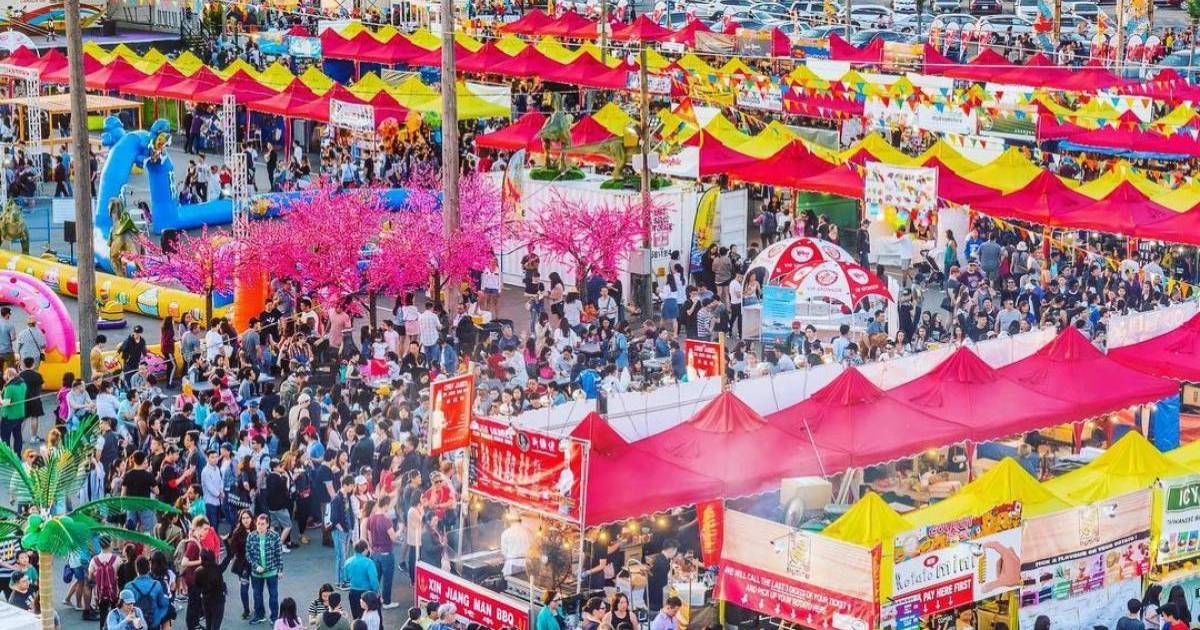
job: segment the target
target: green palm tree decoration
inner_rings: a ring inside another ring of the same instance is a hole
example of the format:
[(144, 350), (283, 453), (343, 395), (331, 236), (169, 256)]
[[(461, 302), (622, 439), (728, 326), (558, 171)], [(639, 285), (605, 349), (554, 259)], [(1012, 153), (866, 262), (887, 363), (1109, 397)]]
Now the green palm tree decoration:
[(55, 508), (77, 493), (88, 476), (90, 455), (94, 452), (100, 422), (94, 414), (81, 419), (78, 427), (65, 437), (61, 447), (52, 452), (41, 465), (27, 468), (16, 453), (6, 444), (0, 443), (0, 483), (9, 488), (13, 504), (29, 508), (20, 512), (0, 506), (0, 541), (18, 537), (23, 547), (37, 552), (42, 630), (54, 630), (54, 592), (53, 557), (84, 549), (96, 537), (101, 535), (143, 544), (170, 551), (170, 546), (155, 537), (108, 524), (105, 519), (111, 514), (139, 511), (174, 512), (174, 508), (157, 500), (137, 497), (107, 497), (86, 503), (65, 514), (54, 514)]
[(1190, 36), (1189, 40), (1190, 44), (1189, 60), (1185, 80), (1191, 82), (1195, 58), (1197, 26), (1200, 24), (1200, 0), (1186, 0), (1186, 11), (1188, 15), (1190, 24)]

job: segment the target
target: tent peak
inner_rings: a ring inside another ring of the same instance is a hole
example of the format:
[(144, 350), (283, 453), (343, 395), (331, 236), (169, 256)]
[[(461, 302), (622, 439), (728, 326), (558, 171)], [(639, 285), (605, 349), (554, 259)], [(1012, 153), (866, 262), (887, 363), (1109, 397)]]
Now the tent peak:
[(730, 391), (724, 391), (704, 406), (687, 423), (697, 430), (714, 433), (752, 432), (759, 429), (766, 425), (766, 420)]

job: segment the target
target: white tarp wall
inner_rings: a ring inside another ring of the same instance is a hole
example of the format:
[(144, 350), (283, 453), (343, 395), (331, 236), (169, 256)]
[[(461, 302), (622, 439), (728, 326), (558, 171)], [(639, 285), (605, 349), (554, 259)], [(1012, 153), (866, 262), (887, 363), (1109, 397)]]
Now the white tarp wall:
[(6, 603), (0, 602), (0, 628), (7, 630), (40, 630), (41, 627), (39, 617), (28, 611), (10, 605)]
[(1200, 303), (1195, 300), (1188, 301), (1152, 311), (1121, 316), (1110, 317), (1107, 327), (1107, 344), (1110, 349), (1140, 342), (1165, 333), (1178, 327), (1197, 314)]

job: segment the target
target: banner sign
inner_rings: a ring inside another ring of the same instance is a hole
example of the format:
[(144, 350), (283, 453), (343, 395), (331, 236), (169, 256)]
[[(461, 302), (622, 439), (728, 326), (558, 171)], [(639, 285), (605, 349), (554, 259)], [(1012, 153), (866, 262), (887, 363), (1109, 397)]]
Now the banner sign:
[(930, 222), (937, 208), (937, 170), (933, 168), (896, 166), (879, 162), (867, 162), (864, 186), (864, 204), (866, 216), (873, 221), (886, 220), (895, 223), (905, 224), (912, 218), (919, 222)]
[(766, 30), (755, 30), (743, 28), (738, 28), (736, 32), (736, 51), (739, 55), (751, 57), (771, 57), (773, 52), (773, 44), (772, 31)]
[(968, 107), (965, 109), (943, 101), (938, 101), (930, 103), (921, 103), (916, 106), (916, 127), (927, 131), (968, 135), (976, 133), (978, 124), (975, 108)]
[(693, 381), (698, 378), (717, 377), (722, 375), (724, 359), (721, 342), (708, 342), (688, 339), (685, 340), (686, 370), (688, 379)]
[(259, 32), (256, 41), (259, 47), (260, 52), (265, 55), (273, 55), (277, 56), (287, 54), (288, 50), (286, 32), (281, 30)]
[(1160, 508), (1161, 536), (1157, 551), (1156, 564), (1166, 564), (1200, 555), (1200, 474), (1185, 477), (1169, 479), (1160, 481), (1163, 497)]
[(455, 604), (457, 617), (464, 623), (475, 623), (487, 628), (501, 628), (510, 627), (519, 630), (530, 630), (530, 612), (528, 603), (488, 590), (423, 562), (418, 562), (415, 571), (414, 597), (418, 606), (422, 607), (429, 602)]
[(908, 44), (900, 42), (884, 41), (881, 61), (883, 72), (896, 72), (917, 71), (923, 68), (924, 53), (922, 44)]
[(769, 285), (763, 287), (763, 295), (760, 340), (764, 345), (772, 344), (781, 346), (792, 331), (792, 323), (796, 317), (796, 306), (797, 292), (795, 288)]
[(330, 99), (330, 124), (335, 127), (345, 128), (358, 133), (373, 134), (375, 130), (375, 123), (374, 106), (364, 103), (354, 103)]
[(980, 135), (1020, 141), (1032, 142), (1036, 140), (1036, 136), (1038, 115), (1036, 106), (1022, 105), (999, 105), (979, 109), (978, 122)]
[(1070, 627), (1089, 627), (1095, 623), (1107, 623), (1125, 614), (1125, 601), (1140, 594), (1141, 577), (1149, 571), (1149, 531), (1151, 494), (1148, 489), (1092, 504), (1033, 519), (1024, 527), (1021, 578), (1023, 583), (1019, 616), (1021, 628), (1032, 628), (1038, 615), (1048, 615)]
[(469, 440), (469, 428), (473, 413), (474, 393), (474, 376), (469, 374), (431, 382), (430, 455), (434, 456), (446, 452), (467, 447)]
[(701, 195), (698, 202), (693, 224), (692, 239), (689, 261), (689, 273), (695, 274), (703, 269), (703, 254), (708, 248), (719, 240), (719, 223), (718, 219), (720, 186), (711, 186)]
[(928, 615), (976, 602), (1020, 587), (1020, 575), (1011, 568), (1019, 565), (1021, 554), (1021, 508), (1018, 502), (998, 506), (979, 517), (970, 517), (943, 524), (922, 527), (896, 536), (893, 576), (893, 595), (896, 601), (919, 602), (921, 615)]
[[(666, 95), (670, 94), (671, 84), (671, 80), (668, 75), (656, 74), (647, 74), (647, 92), (651, 94), (662, 95)], [(629, 71), (626, 77), (626, 89), (636, 91), (641, 89), (641, 76), (639, 71)]]
[(470, 425), (470, 490), (496, 500), (516, 505), (552, 518), (579, 523), (583, 520), (582, 501), (585, 485), (585, 442), (524, 429), (508, 423), (485, 418), (475, 418)]
[(783, 111), (784, 88), (782, 84), (776, 82), (769, 77), (759, 76), (757, 77), (744, 77), (737, 81), (735, 101), (738, 106), (779, 112)]
[(866, 630), (875, 626), (876, 616), (875, 568), (878, 560), (878, 548), (872, 550), (809, 532), (795, 530), (784, 525), (739, 512), (726, 510), (722, 554), (716, 594), (722, 600), (817, 630)]
[(322, 55), (322, 48), (321, 39), (317, 37), (290, 36), (288, 39), (288, 54), (294, 57), (301, 58), (320, 58)]
[(734, 35), (725, 34), (701, 31), (696, 31), (694, 41), (694, 46), (695, 52), (705, 54), (732, 55), (736, 53), (736, 47), (737, 43)]
[(697, 516), (701, 557), (704, 566), (708, 567), (717, 566), (721, 559), (724, 534), (725, 508), (723, 498), (697, 503)]

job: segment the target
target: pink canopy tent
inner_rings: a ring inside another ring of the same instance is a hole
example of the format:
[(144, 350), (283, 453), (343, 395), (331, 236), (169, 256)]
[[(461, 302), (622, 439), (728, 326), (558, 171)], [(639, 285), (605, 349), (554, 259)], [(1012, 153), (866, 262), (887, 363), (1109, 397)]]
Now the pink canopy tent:
[(504, 33), (508, 33), (528, 35), (533, 35), (540, 34), (543, 28), (555, 20), (539, 9), (532, 9), (516, 21), (501, 26), (499, 30)]
[(819, 157), (798, 140), (793, 140), (768, 158), (733, 163), (726, 172), (730, 177), (743, 181), (761, 184), (793, 187), (800, 179), (830, 170), (834, 165)]
[(772, 40), (771, 49), (772, 56), (777, 57), (791, 57), (792, 45), (791, 40), (787, 34), (783, 32), (780, 28), (775, 27), (770, 30)]
[(843, 165), (831, 168), (823, 172), (798, 179), (793, 182), (792, 187), (798, 189), (833, 194), (853, 198), (862, 198), (864, 186), (864, 178), (855, 165)]
[(399, 102), (389, 93), (385, 90), (382, 90), (369, 101), (374, 109), (374, 117), (377, 128), (385, 121), (391, 118), (402, 124), (408, 115), (410, 110)]
[(1061, 212), (1052, 207), (1049, 224), (1053, 226), (1100, 231), (1128, 235), (1132, 235), (1141, 226), (1166, 220), (1179, 215), (1175, 211), (1154, 202), (1129, 181), (1123, 181), (1104, 198)]
[(718, 480), (686, 469), (632, 447), (598, 414), (594, 412), (585, 417), (571, 433), (572, 437), (588, 440), (590, 444), (588, 459), (588, 479), (585, 508), (585, 525), (590, 527), (649, 514), (724, 496), (724, 484)]
[(182, 74), (170, 66), (165, 66), (156, 72), (134, 82), (120, 86), (118, 90), (121, 93), (149, 97), (155, 97), (159, 95), (160, 91), (166, 87), (176, 84), (184, 79)]
[(694, 47), (695, 35), (698, 31), (707, 33), (712, 31), (708, 26), (698, 19), (690, 19), (684, 26), (674, 32), (662, 41), (665, 41), (684, 44), (689, 47)]
[(1116, 76), (1097, 60), (1091, 60), (1081, 68), (1071, 70), (1068, 76), (1055, 86), (1065, 90), (1092, 91), (1109, 89), (1123, 85), (1126, 81)]
[(67, 67), (69, 62), (65, 55), (56, 48), (47, 52), (33, 62), (25, 66), (36, 69), (43, 75)]
[(776, 487), (783, 477), (826, 474), (845, 468), (847, 457), (836, 453), (824, 453), (819, 456), (808, 440), (798, 438), (770, 424), (730, 392), (725, 391), (709, 402), (690, 419), (672, 428), (631, 445), (643, 454), (657, 457), (695, 473), (724, 481), (726, 496), (741, 496), (764, 492)]
[(1137, 343), (1108, 350), (1108, 357), (1136, 370), (1149, 374), (1181, 381), (1200, 382), (1200, 314), (1197, 314), (1180, 326), (1166, 333)]
[(273, 114), (280, 116), (294, 118), (309, 118), (313, 104), (323, 102), (325, 115), (323, 119), (318, 118), (314, 120), (328, 120), (328, 100), (324, 100), (316, 95), (312, 90), (301, 82), (294, 81), (288, 88), (274, 95), (247, 103), (246, 106), (249, 110)]
[[(407, 62), (412, 66), (435, 67), (440, 67), (442, 62), (442, 52), (441, 48), (426, 51), (412, 58)], [(463, 69), (459, 61), (464, 59), (473, 52), (457, 42), (454, 45), (456, 64), (456, 70), (461, 72)]]
[(644, 14), (637, 17), (634, 21), (628, 24), (614, 28), (611, 33), (612, 39), (616, 41), (641, 42), (654, 42), (663, 41), (674, 32), (669, 29), (660, 26)]
[(123, 58), (117, 58), (108, 64), (87, 73), (85, 77), (85, 84), (88, 89), (105, 91), (118, 89), (122, 86), (144, 79), (148, 75), (135, 67)]
[(1180, 392), (1178, 383), (1139, 372), (1106, 356), (1073, 326), (1069, 326), (1051, 342), (1029, 357), (999, 369), (1000, 373), (1035, 391), (1073, 403), (1083, 417), (1107, 413), (1132, 405), (1157, 401)]
[(1001, 54), (990, 48), (986, 48), (965, 64), (958, 64), (943, 71), (942, 75), (956, 78), (980, 81), (987, 81), (1015, 67), (1013, 63)]
[(241, 104), (270, 97), (279, 92), (261, 83), (243, 70), (239, 69), (226, 80), (218, 83), (208, 88), (199, 90), (193, 93), (190, 100), (197, 102), (219, 104), (223, 102), (223, 97), (228, 94), (233, 94), (237, 103)]
[(1184, 212), (1178, 212), (1163, 220), (1153, 223), (1139, 226), (1133, 234), (1139, 237), (1177, 243), (1194, 244), (1200, 244), (1200, 212), (1195, 207)]
[(14, 50), (12, 50), (8, 56), (3, 60), (3, 63), (25, 67), (29, 67), (39, 59), (38, 53), (25, 46), (19, 46)]
[(405, 37), (397, 35), (384, 43), (379, 42), (372, 34), (366, 31), (361, 31), (348, 40), (329, 28), (322, 36), (322, 55), (326, 58), (385, 64), (406, 63), (415, 58), (423, 55), (428, 51), (417, 46)]
[(507, 58), (486, 69), (485, 72), (494, 73), (512, 77), (531, 77), (544, 75), (548, 73), (553, 73), (563, 65), (549, 58), (532, 46), (528, 46), (515, 55)]
[(923, 66), (926, 73), (931, 74), (941, 74), (947, 71), (960, 67), (960, 64), (943, 55), (935, 46), (925, 43), (923, 53)]
[(206, 66), (202, 66), (198, 71), (188, 78), (168, 86), (164, 86), (158, 96), (180, 100), (192, 101), (197, 92), (210, 89), (217, 85), (224, 83), (223, 79), (212, 71)]
[(902, 457), (915, 455), (927, 449), (966, 440), (971, 434), (970, 427), (950, 420), (943, 420), (899, 400), (880, 389), (854, 368), (849, 368), (806, 400), (767, 416), (768, 421), (782, 430), (801, 439), (812, 439), (822, 456), (831, 451), (850, 454), (849, 466), (867, 466)]
[(971, 203), (973, 208), (984, 213), (1000, 217), (1011, 218), (1045, 224), (1049, 221), (1052, 212), (1059, 212), (1093, 203), (1093, 199), (1071, 188), (1052, 172), (1043, 171), (1020, 190), (997, 197), (981, 199)]
[(1021, 85), (1031, 85), (1037, 87), (1049, 87), (1056, 86), (1068, 79), (1073, 71), (1061, 67), (1057, 65), (1043, 53), (1037, 53), (1028, 59), (1023, 66), (1015, 67), (992, 76), (989, 80), (1002, 83), (1013, 83)]
[(890, 390), (888, 394), (933, 415), (970, 426), (970, 437), (975, 441), (985, 441), (1083, 419), (1088, 414), (1080, 413), (1077, 405), (1035, 391), (999, 373), (966, 347), (961, 347), (929, 373), (915, 380)]
[(846, 98), (832, 94), (799, 92), (789, 90), (784, 93), (783, 101), (784, 111), (788, 113), (817, 118), (832, 120), (844, 119), (863, 115), (864, 103), (852, 98)]
[(690, 146), (699, 146), (700, 151), (699, 166), (699, 176), (705, 176), (726, 174), (736, 167), (748, 167), (759, 162), (756, 158), (740, 153), (724, 144), (706, 131), (702, 130), (686, 143)]
[(511, 124), (498, 130), (478, 136), (475, 141), (477, 146), (501, 150), (512, 151), (523, 149), (533, 150), (535, 147), (540, 148), (537, 138), (538, 133), (545, 123), (546, 117), (538, 111), (530, 111), (523, 115)]
[(544, 72), (540, 75), (543, 80), (579, 85), (604, 89), (624, 89), (627, 84), (628, 68), (623, 64), (615, 68), (610, 68), (589, 54), (583, 54), (570, 63), (562, 64), (549, 60), (552, 64), (547, 66)]
[(835, 33), (829, 35), (829, 49), (830, 59), (862, 64), (879, 64), (882, 60), (884, 41), (879, 38), (874, 38), (865, 46), (861, 48), (854, 46)]
[(939, 158), (935, 157), (926, 161), (922, 166), (938, 169), (937, 184), (939, 197), (956, 203), (967, 203), (974, 200), (983, 200), (995, 198), (1001, 194), (998, 190), (977, 183), (961, 176), (948, 167)]
[[(40, 78), (42, 82), (47, 83), (65, 85), (69, 84), (69, 66), (65, 64), (51, 71), (42, 73)], [(84, 55), (84, 72), (85, 76), (102, 68), (104, 64), (89, 55)]]
[[(476, 51), (456, 61), (456, 70), (460, 72), (487, 73), (494, 72), (493, 68), (499, 64), (508, 61), (511, 57), (489, 42)], [(440, 61), (435, 65), (440, 65)]]
[(542, 35), (552, 35), (562, 37), (575, 37), (575, 31), (590, 28), (595, 29), (595, 22), (584, 17), (573, 11), (569, 11), (542, 27), (537, 34)]

